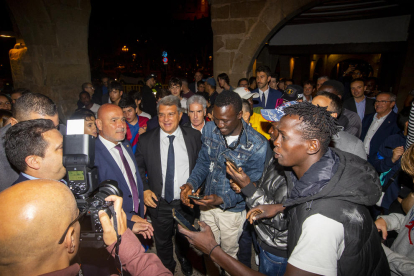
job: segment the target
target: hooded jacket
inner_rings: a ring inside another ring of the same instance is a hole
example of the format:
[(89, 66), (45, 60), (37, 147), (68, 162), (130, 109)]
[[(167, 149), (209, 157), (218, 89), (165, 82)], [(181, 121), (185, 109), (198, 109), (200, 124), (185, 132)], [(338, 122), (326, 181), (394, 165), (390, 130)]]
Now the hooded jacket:
[[(388, 263), (381, 245), (380, 237), (366, 206), (374, 205), (381, 196), (381, 187), (377, 173), (370, 164), (354, 155), (331, 148), (319, 161), (312, 165), (300, 180), (295, 180), (293, 173), (287, 173), (288, 189), (288, 199), (285, 203), (288, 213), (289, 220), (288, 251), (289, 257), (297, 244), (302, 232), (302, 225), (307, 218), (315, 214), (320, 214), (342, 224), (344, 231), (344, 241), (345, 245), (343, 253), (337, 262), (337, 275), (390, 275)], [(300, 183), (304, 188), (307, 183), (306, 189), (297, 189)], [(294, 182), (296, 187), (292, 186)]]

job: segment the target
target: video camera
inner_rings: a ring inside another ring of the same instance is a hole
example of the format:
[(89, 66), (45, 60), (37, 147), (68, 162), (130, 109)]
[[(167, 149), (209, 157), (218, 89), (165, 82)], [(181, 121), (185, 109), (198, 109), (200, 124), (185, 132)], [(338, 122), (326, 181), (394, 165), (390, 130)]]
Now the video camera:
[(67, 184), (74, 195), (80, 212), (86, 211), (84, 218), (80, 221), (81, 227), (80, 237), (81, 245), (85, 247), (99, 248), (104, 247), (103, 236), (103, 232), (98, 213), (101, 210), (105, 211), (111, 218), (112, 213), (109, 208), (113, 203), (105, 201), (105, 198), (110, 195), (122, 196), (122, 192), (118, 187), (117, 181), (111, 180), (106, 180), (99, 184), (98, 181), (98, 169), (94, 166), (95, 152), (95, 137), (85, 134), (76, 134), (74, 135), (65, 135), (63, 141), (63, 164), (66, 168), (67, 172)]

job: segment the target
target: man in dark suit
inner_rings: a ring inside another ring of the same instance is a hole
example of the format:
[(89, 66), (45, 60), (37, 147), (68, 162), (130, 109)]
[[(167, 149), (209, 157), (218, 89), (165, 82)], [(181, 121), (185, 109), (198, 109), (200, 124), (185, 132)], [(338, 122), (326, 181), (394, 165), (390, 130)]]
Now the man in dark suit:
[(5, 136), (5, 153), (10, 161), (20, 172), (19, 176), (13, 185), (24, 181), (42, 178), (60, 181), (66, 175), (66, 170), (62, 163), (63, 149), (63, 137), (56, 128), (53, 122), (47, 119), (38, 119), (20, 122), (10, 127)]
[(260, 97), (258, 98), (259, 102), (253, 105), (256, 107), (262, 107), (266, 109), (273, 109), (276, 107), (276, 103), (277, 99), (281, 98), (283, 94), (280, 91), (273, 89), (268, 85), (271, 79), (271, 72), (269, 67), (262, 65), (257, 68), (256, 72), (256, 76), (257, 88), (252, 91), (252, 93), (259, 93)]
[[(163, 264), (174, 274), (176, 263), (173, 257), (173, 247), (172, 238), (176, 225), (172, 213), (172, 209), (178, 210), (189, 222), (194, 223), (191, 209), (181, 204), (180, 197), (180, 186), (185, 183), (195, 165), (201, 145), (201, 133), (197, 130), (188, 127), (178, 126), (182, 115), (180, 100), (172, 94), (159, 100), (157, 108), (160, 127), (144, 133), (140, 138), (135, 156), (144, 187), (144, 200), (149, 210), (154, 228), (157, 253)], [(182, 272), (186, 275), (192, 275), (192, 268), (185, 256), (189, 246), (185, 238), (177, 232), (176, 237), (176, 255), (181, 264)], [(148, 176), (148, 182), (146, 178), (146, 172)]]
[[(138, 173), (138, 168), (129, 142), (125, 139), (126, 131), (126, 124), (122, 109), (114, 104), (104, 104), (99, 109), (96, 124), (99, 130), (99, 136), (96, 140), (95, 145), (95, 165), (98, 169), (98, 174), (99, 182), (109, 179), (114, 180), (118, 182), (118, 186), (123, 193), (123, 208), (126, 214), (128, 228), (132, 229), (136, 234), (138, 232), (145, 237), (152, 237), (152, 226), (143, 219), (145, 213), (143, 195), (143, 187), (141, 179)], [(144, 225), (148, 228), (140, 232), (138, 228)]]
[(374, 99), (367, 98), (364, 93), (366, 87), (364, 84), (364, 80), (360, 79), (355, 79), (350, 83), (351, 92), (353, 97), (346, 99), (343, 104), (343, 108), (345, 108), (349, 110), (357, 113), (362, 121), (365, 115), (369, 115), (370, 114), (375, 113), (375, 109), (374, 105), (375, 101)]
[(391, 93), (384, 92), (377, 95), (375, 103), (375, 107), (376, 113), (365, 116), (362, 122), (362, 131), (360, 139), (364, 142), (365, 151), (368, 156), (368, 162), (373, 164), (376, 155), (380, 146), (386, 138), (390, 136), (399, 132), (400, 130), (397, 124), (397, 115), (392, 110), (395, 104), (396, 96)]
[(4, 137), (7, 131), (14, 125), (19, 122), (41, 118), (53, 120), (55, 127), (59, 126), (59, 118), (56, 106), (51, 99), (44, 95), (37, 93), (28, 93), (23, 95), (18, 99), (17, 99), (13, 109), (13, 116), (11, 119), (11, 124), (7, 125), (0, 129), (0, 192), (13, 184), (19, 176), (19, 170), (10, 164), (6, 156), (4, 145)]
[(190, 90), (191, 91), (195, 93), (199, 92), (198, 91), (197, 87), (197, 83), (202, 80), (203, 76), (203, 74), (201, 72), (197, 71), (194, 76), (195, 82), (189, 84), (189, 86), (188, 86)]

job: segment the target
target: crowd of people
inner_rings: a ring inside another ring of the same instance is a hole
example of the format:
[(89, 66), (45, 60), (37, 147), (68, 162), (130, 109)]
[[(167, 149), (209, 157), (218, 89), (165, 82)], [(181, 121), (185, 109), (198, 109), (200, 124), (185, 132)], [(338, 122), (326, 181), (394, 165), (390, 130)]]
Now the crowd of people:
[[(108, 275), (125, 271), (132, 275), (170, 275), (176, 273), (177, 259), (183, 275), (192, 275), (194, 266), (189, 259), (190, 244), (202, 251), (207, 275), (414, 275), (414, 253), (411, 233), (414, 226), (414, 148), (412, 144), (414, 135), (414, 92), (410, 93), (400, 111), (396, 108), (396, 96), (389, 92), (379, 92), (376, 78), (363, 78), (362, 72), (351, 65), (337, 81), (325, 76), (299, 84), (271, 73), (267, 66), (258, 66), (255, 77), (239, 79), (236, 88), (232, 87), (227, 74), (204, 78), (203, 72), (196, 72), (192, 84), (186, 79), (174, 77), (169, 80), (167, 90), (157, 86), (157, 75), (147, 75), (141, 91), (125, 91), (122, 84), (103, 76), (100, 86), (88, 82), (83, 84), (70, 119), (83, 119), (85, 134), (95, 137), (94, 164), (98, 171), (98, 181), (115, 180), (123, 196), (109, 196), (105, 200), (113, 203), (115, 215), (113, 220), (103, 211), (99, 212), (106, 249), (80, 249), (80, 221), (86, 213), (79, 210), (74, 197), (67, 185), (67, 171), (63, 164), (63, 137), (66, 133), (66, 123), (60, 120), (55, 103), (45, 95), (24, 89), (17, 89), (0, 95), (0, 240), (0, 275)], [(192, 231), (176, 218), (176, 212), (198, 231)], [(157, 254), (144, 253), (153, 238)], [(256, 256), (257, 271), (251, 268), (252, 255)]]

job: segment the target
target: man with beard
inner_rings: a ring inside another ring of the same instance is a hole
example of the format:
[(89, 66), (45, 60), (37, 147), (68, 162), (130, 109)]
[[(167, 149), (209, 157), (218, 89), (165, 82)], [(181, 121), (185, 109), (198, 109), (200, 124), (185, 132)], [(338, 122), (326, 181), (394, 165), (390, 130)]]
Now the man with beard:
[(267, 109), (273, 109), (276, 107), (276, 103), (277, 99), (281, 98), (283, 94), (279, 91), (272, 88), (268, 85), (271, 79), (271, 72), (269, 67), (265, 66), (259, 66), (256, 71), (257, 77), (256, 75), (257, 88), (251, 92), (254, 93), (259, 93), (260, 97), (258, 103), (254, 104), (254, 107), (261, 107)]

